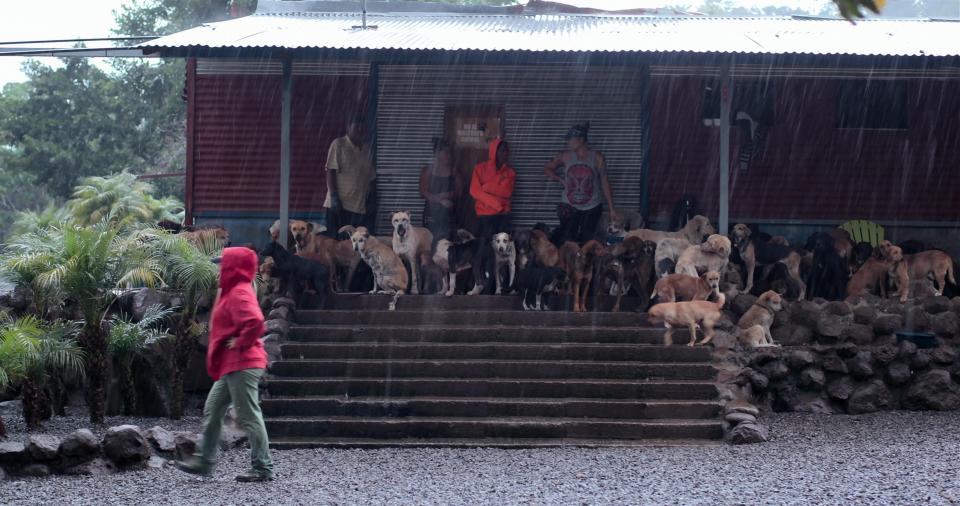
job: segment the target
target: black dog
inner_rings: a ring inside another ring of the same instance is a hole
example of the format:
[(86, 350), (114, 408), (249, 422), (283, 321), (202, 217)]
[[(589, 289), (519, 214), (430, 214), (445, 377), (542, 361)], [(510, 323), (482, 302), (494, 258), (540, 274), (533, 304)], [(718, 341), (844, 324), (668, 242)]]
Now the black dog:
[(330, 271), (325, 265), (294, 255), (273, 240), (260, 254), (261, 258), (270, 257), (274, 260), (273, 272), (276, 277), (280, 279), (286, 294), (296, 300), (299, 306), (303, 306), (304, 282), (312, 286), (319, 298), (319, 306), (323, 308), (329, 286)]
[(515, 244), (516, 252), (516, 264), (517, 270), (522, 270), (528, 266), (533, 264), (534, 258), (534, 254), (530, 246), (532, 231), (531, 229), (515, 229), (511, 235)]
[(809, 298), (821, 297), (828, 300), (844, 300), (849, 273), (848, 263), (836, 252), (834, 239), (827, 233), (818, 232), (813, 234), (809, 237), (805, 247), (814, 254), (812, 264), (806, 283)]
[(567, 276), (562, 269), (555, 267), (545, 267), (545, 268), (529, 266), (517, 274), (515, 286), (523, 296), (523, 310), (546, 310), (550, 309), (542, 301), (543, 294), (554, 290), (560, 285), (566, 282)]

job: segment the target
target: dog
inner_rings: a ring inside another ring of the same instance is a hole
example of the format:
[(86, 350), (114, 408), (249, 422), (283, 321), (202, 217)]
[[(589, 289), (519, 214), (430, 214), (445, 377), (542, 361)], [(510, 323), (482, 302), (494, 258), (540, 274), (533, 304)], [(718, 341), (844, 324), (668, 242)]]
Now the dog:
[(847, 296), (862, 295), (870, 293), (879, 285), (880, 297), (886, 297), (886, 281), (888, 276), (892, 276), (895, 281), (900, 302), (906, 302), (909, 290), (909, 276), (908, 269), (900, 247), (890, 245), (885, 248), (884, 258), (873, 257), (867, 260), (848, 282), (846, 292)]
[(548, 233), (540, 229), (535, 228), (531, 231), (530, 246), (533, 253), (534, 261), (534, 265), (540, 267), (557, 267), (560, 260), (558, 247), (552, 243), (550, 239)]
[(935, 296), (940, 296), (943, 292), (946, 286), (946, 280), (955, 285), (956, 281), (954, 277), (954, 270), (952, 258), (947, 253), (937, 250), (930, 250), (903, 256), (907, 264), (908, 275), (910, 279), (925, 279), (932, 276), (936, 281), (935, 292)]
[(406, 261), (410, 266), (411, 288), (411, 293), (415, 295), (420, 293), (420, 269), (422, 265), (431, 261), (431, 248), (433, 240), (433, 235), (428, 229), (421, 227), (416, 227), (411, 224), (411, 218), (409, 212), (401, 211), (393, 214), (391, 220), (394, 231), (392, 241), (393, 250), (401, 259)]
[(511, 235), (516, 249), (516, 270), (522, 270), (528, 266), (533, 264), (534, 260), (534, 255), (531, 246), (531, 239), (532, 229), (515, 229)]
[(222, 225), (203, 225), (199, 226), (186, 228), (178, 234), (197, 248), (207, 248), (212, 247), (217, 249), (221, 249), (230, 245), (230, 232)]
[(628, 231), (630, 231), (644, 228), (645, 223), (639, 212), (633, 211), (621, 211), (619, 218), (615, 220), (611, 219), (609, 214), (605, 212), (602, 216), (601, 220), (602, 224), (601, 229), (606, 231), (607, 237), (625, 238)]
[(656, 247), (654, 259), (655, 270), (657, 278), (660, 278), (674, 272), (679, 258), (687, 248), (693, 247), (693, 244), (683, 238), (666, 238), (656, 242)]
[(516, 286), (523, 298), (522, 307), (525, 311), (534, 310), (550, 310), (542, 301), (543, 294), (553, 292), (562, 284), (566, 282), (567, 276), (565, 272), (557, 267), (540, 267), (530, 266), (518, 273), (516, 280)]
[(508, 290), (513, 286), (516, 272), (517, 254), (516, 246), (508, 233), (501, 232), (493, 235), (492, 246), (494, 253), (495, 266), (494, 270), (496, 287), (495, 294), (499, 296), (502, 292), (502, 286), (501, 273), (504, 266), (508, 268), (509, 280), (507, 284)]
[[(315, 224), (303, 221), (292, 221), (290, 228), (297, 254), (325, 264), (331, 271), (331, 288), (336, 292), (340, 281), (336, 271), (340, 268), (346, 269), (346, 275), (345, 284), (342, 291), (348, 291), (355, 273), (361, 262), (359, 254), (353, 250), (352, 243), (349, 239), (339, 240), (316, 233)], [(354, 227), (346, 226), (342, 228), (352, 232)]]
[(577, 251), (573, 260), (568, 266), (568, 275), (570, 279), (573, 297), (573, 312), (586, 312), (586, 300), (593, 277), (603, 260), (609, 255), (609, 251), (597, 240), (590, 240), (581, 248)]
[[(269, 228), (269, 236), (271, 241), (279, 242), (281, 227), (280, 221), (278, 218)], [(286, 249), (290, 251), (294, 249), (295, 245), (292, 234), (288, 234)], [(288, 220), (288, 230), (290, 225), (294, 220)]]
[(456, 288), (456, 280), (458, 272), (469, 269), (473, 271), (476, 282), (482, 287), (483, 280), (482, 275), (477, 279), (477, 273), (483, 270), (480, 266), (474, 266), (474, 262), (477, 245), (475, 237), (466, 230), (461, 229), (457, 231), (456, 242), (445, 239), (439, 240), (432, 259), (434, 264), (438, 266), (442, 273), (442, 282), (441, 293), (448, 297), (454, 295)]
[(738, 322), (740, 333), (739, 340), (744, 346), (757, 347), (775, 346), (770, 329), (777, 312), (783, 310), (782, 298), (776, 291), (765, 291), (757, 300), (742, 316)]
[(396, 309), (396, 305), (399, 299), (404, 293), (408, 285), (408, 275), (401, 259), (391, 248), (375, 237), (371, 235), (366, 227), (357, 227), (351, 236), (351, 240), (355, 251), (359, 253), (362, 260), (370, 267), (374, 274), (374, 286), (370, 293), (381, 293), (392, 294), (393, 298), (387, 308), (392, 311)]
[(722, 235), (712, 234), (704, 243), (685, 249), (677, 260), (675, 268), (675, 273), (687, 274), (694, 277), (700, 276), (700, 272), (706, 272), (710, 271), (723, 272), (728, 264), (732, 246), (730, 239)]
[(753, 236), (751, 228), (742, 222), (733, 226), (731, 234), (732, 245), (736, 248), (736, 257), (742, 264), (746, 274), (746, 278), (743, 292), (750, 293), (754, 286), (755, 271), (757, 267), (767, 267), (765, 274), (769, 274), (770, 270), (769, 266), (779, 263), (785, 264), (790, 277), (799, 287), (799, 300), (804, 300), (806, 293), (806, 286), (800, 274), (801, 256), (786, 245), (776, 242), (772, 238), (767, 241)]
[(274, 274), (275, 260), (271, 257), (266, 257), (258, 269), (263, 286), (267, 294), (273, 294), (280, 293), (281, 290), (280, 281)]
[(327, 290), (330, 285), (330, 269), (321, 263), (296, 256), (288, 251), (275, 241), (271, 241), (260, 253), (261, 258), (272, 258), (273, 264), (271, 271), (271, 275), (279, 278), (287, 294), (292, 296), (302, 307), (303, 303), (304, 289), (304, 281), (314, 289), (320, 299), (320, 307), (322, 308), (325, 302)]
[(698, 277), (690, 276), (686, 274), (672, 274), (658, 280), (650, 296), (651, 300), (656, 298), (659, 303), (670, 302), (700, 300), (707, 300), (712, 296), (720, 293), (719, 287), (721, 277), (718, 271), (709, 271)]
[[(648, 320), (654, 324), (663, 323), (667, 330), (664, 336), (664, 346), (671, 346), (673, 342), (673, 329), (677, 326), (688, 327), (691, 337), (688, 346), (692, 347), (696, 344), (704, 345), (711, 341), (714, 335), (714, 327), (722, 316), (721, 310), (725, 302), (724, 294), (718, 294), (716, 302), (704, 301), (694, 301), (663, 303), (655, 304), (647, 313)], [(698, 344), (696, 340), (696, 330), (698, 326), (704, 330), (704, 337)]]
[(812, 259), (806, 282), (808, 296), (814, 298), (819, 297), (829, 300), (839, 300), (844, 298), (845, 289), (849, 277), (848, 262), (837, 253), (833, 237), (826, 233), (820, 232), (811, 235), (806, 242), (805, 249), (812, 252)]
[(832, 229), (829, 233), (834, 240), (834, 244), (835, 250), (840, 257), (849, 261), (852, 259), (852, 255), (854, 244), (850, 233), (840, 227)]
[(645, 241), (636, 237), (631, 237), (611, 247), (611, 255), (620, 259), (623, 264), (624, 276), (624, 283), (618, 290), (617, 295), (626, 294), (632, 289), (640, 298), (641, 303), (649, 300), (649, 296), (653, 291), (656, 280), (655, 263), (655, 253), (658, 245), (652, 241)]
[(685, 239), (691, 244), (700, 244), (705, 237), (717, 233), (707, 217), (700, 215), (696, 215), (684, 226), (680, 230), (675, 232), (659, 231), (648, 229), (640, 229), (627, 232), (626, 237), (636, 236), (642, 239), (658, 242), (663, 239), (672, 238), (680, 238)]

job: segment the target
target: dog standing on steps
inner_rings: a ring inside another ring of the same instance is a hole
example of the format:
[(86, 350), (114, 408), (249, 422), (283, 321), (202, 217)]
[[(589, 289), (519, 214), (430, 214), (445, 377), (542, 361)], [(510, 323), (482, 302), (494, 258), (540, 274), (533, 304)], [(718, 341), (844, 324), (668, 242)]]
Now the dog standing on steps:
[(374, 287), (370, 293), (386, 293), (394, 296), (389, 305), (389, 310), (395, 310), (398, 299), (402, 296), (408, 285), (408, 279), (407, 272), (400, 258), (390, 247), (371, 235), (365, 227), (357, 227), (350, 238), (355, 251), (359, 253), (361, 258), (371, 269), (374, 274)]
[(391, 220), (394, 231), (392, 241), (393, 251), (403, 260), (409, 262), (411, 281), (411, 294), (419, 294), (420, 274), (420, 266), (431, 262), (431, 247), (433, 240), (433, 235), (427, 228), (412, 226), (409, 212), (395, 212)]
[[(718, 294), (717, 302), (703, 301), (693, 301), (666, 303), (657, 304), (648, 311), (648, 318), (651, 323), (656, 324), (663, 323), (667, 330), (664, 336), (664, 345), (669, 346), (673, 344), (673, 339), (672, 335), (674, 327), (688, 327), (691, 337), (688, 346), (692, 347), (696, 344), (702, 345), (711, 341), (714, 335), (714, 327), (722, 316), (721, 310), (725, 302), (724, 294)], [(704, 332), (704, 338), (698, 343), (696, 341), (696, 330), (699, 326)]]
[(433, 258), (433, 263), (440, 268), (442, 275), (442, 282), (441, 293), (448, 297), (452, 296), (456, 291), (457, 273), (471, 268), (476, 282), (482, 284), (482, 267), (474, 265), (477, 241), (473, 235), (464, 229), (457, 230), (456, 242), (445, 239), (441, 239), (438, 243)]
[(524, 310), (546, 310), (550, 309), (542, 301), (542, 294), (556, 291), (558, 287), (566, 281), (567, 277), (565, 272), (557, 267), (539, 267), (529, 266), (517, 275), (516, 285), (523, 297), (522, 306)]
[(509, 234), (501, 232), (493, 236), (492, 246), (494, 251), (495, 265), (494, 271), (496, 288), (495, 294), (499, 296), (502, 292), (502, 280), (501, 273), (504, 266), (508, 267), (509, 279), (507, 286), (508, 292), (514, 283), (516, 268), (517, 252), (515, 244)]

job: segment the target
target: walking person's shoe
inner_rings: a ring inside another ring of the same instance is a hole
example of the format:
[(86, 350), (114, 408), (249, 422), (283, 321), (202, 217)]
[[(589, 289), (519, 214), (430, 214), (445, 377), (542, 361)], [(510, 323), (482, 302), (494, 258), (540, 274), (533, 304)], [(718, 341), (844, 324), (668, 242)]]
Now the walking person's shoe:
[(200, 457), (193, 456), (185, 460), (178, 460), (175, 464), (178, 469), (191, 474), (203, 476), (210, 476), (212, 473), (213, 465)]
[(274, 480), (273, 474), (268, 472), (267, 473), (258, 471), (254, 469), (251, 469), (241, 474), (236, 476), (236, 481), (241, 482), (265, 482)]

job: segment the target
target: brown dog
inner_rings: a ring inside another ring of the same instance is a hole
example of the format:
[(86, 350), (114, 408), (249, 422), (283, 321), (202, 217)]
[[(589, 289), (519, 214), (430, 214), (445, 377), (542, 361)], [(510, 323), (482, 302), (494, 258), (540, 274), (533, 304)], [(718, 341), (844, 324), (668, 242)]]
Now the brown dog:
[(585, 312), (587, 295), (595, 272), (604, 258), (610, 255), (608, 251), (599, 241), (591, 240), (576, 252), (569, 267), (570, 279), (573, 297), (573, 312)]
[(661, 231), (657, 231), (649, 229), (639, 229), (627, 232), (626, 237), (638, 237), (644, 240), (648, 240), (656, 242), (666, 238), (681, 238), (685, 239), (692, 244), (698, 244), (702, 242), (703, 237), (716, 233), (716, 231), (706, 216), (696, 215), (679, 231), (673, 232)]
[[(719, 293), (717, 302), (703, 301), (693, 301), (666, 303), (661, 303), (654, 306), (648, 311), (648, 318), (651, 323), (656, 324), (663, 323), (667, 330), (664, 336), (664, 345), (669, 346), (673, 344), (672, 334), (674, 326), (688, 327), (691, 337), (688, 347), (697, 344), (707, 344), (714, 336), (714, 327), (722, 316), (721, 310), (725, 302), (725, 296)], [(698, 343), (696, 341), (696, 330), (698, 326), (704, 330), (704, 338)]]
[(230, 235), (228, 230), (222, 225), (202, 225), (180, 233), (179, 235), (198, 248), (208, 246), (220, 248), (227, 247), (230, 243)]
[[(360, 255), (354, 250), (351, 240), (338, 240), (322, 235), (313, 232), (313, 224), (298, 220), (291, 222), (290, 230), (298, 256), (309, 256), (308, 258), (326, 265), (331, 273), (331, 291), (338, 291), (334, 288), (339, 284), (339, 276), (335, 275), (338, 268), (347, 269), (346, 281), (342, 291), (348, 291), (357, 268), (361, 261)], [(348, 232), (352, 233), (352, 228)]]
[(647, 300), (648, 294), (652, 292), (655, 277), (654, 266), (654, 257), (657, 246), (656, 242), (642, 240), (638, 237), (629, 237), (611, 247), (610, 253), (601, 263), (601, 276), (612, 281), (613, 285), (609, 287), (609, 293), (617, 297), (612, 312), (619, 311), (622, 296), (633, 287), (641, 297), (641, 301)]
[(885, 248), (884, 258), (873, 257), (867, 260), (848, 282), (847, 289), (848, 296), (872, 293), (879, 284), (879, 292), (881, 297), (886, 297), (886, 283), (887, 277), (892, 275), (896, 282), (900, 301), (905, 303), (909, 290), (909, 273), (900, 248), (896, 246), (890, 245)]
[(951, 257), (943, 251), (935, 250), (930, 250), (910, 255), (904, 255), (907, 265), (908, 275), (910, 279), (923, 279), (933, 276), (937, 284), (936, 287), (935, 295), (941, 295), (945, 287), (945, 282), (948, 281), (956, 286), (953, 264)]
[(770, 329), (773, 323), (776, 312), (783, 309), (781, 296), (776, 291), (768, 290), (761, 295), (754, 304), (739, 320), (738, 326), (741, 330), (739, 340), (744, 346), (756, 347), (775, 346)]
[(684, 274), (672, 274), (658, 280), (651, 295), (651, 299), (657, 297), (659, 303), (699, 300), (707, 300), (712, 293), (719, 294), (720, 273), (714, 271), (710, 271), (699, 277), (695, 277)]
[(534, 255), (534, 260), (536, 266), (543, 267), (556, 267), (560, 261), (558, 248), (551, 242), (547, 234), (540, 230), (535, 229), (531, 231), (530, 243), (530, 247)]

